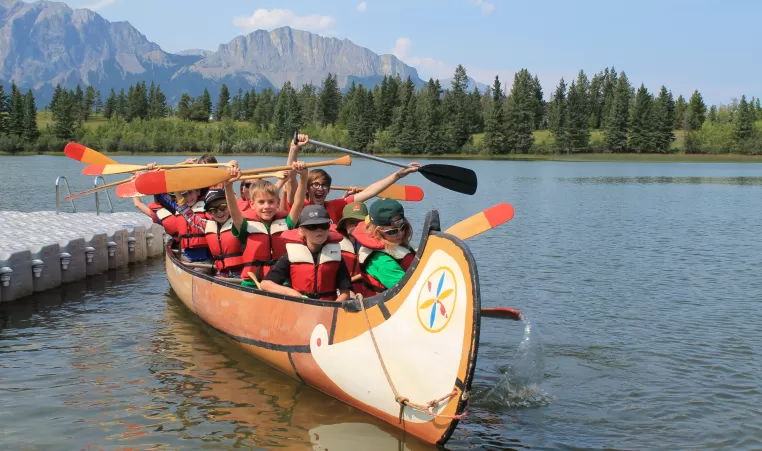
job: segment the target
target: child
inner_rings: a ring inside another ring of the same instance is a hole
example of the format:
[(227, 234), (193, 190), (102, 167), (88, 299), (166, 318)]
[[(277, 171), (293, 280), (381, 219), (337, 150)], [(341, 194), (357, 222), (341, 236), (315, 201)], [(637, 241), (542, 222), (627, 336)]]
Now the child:
[[(182, 250), (181, 261), (186, 263), (189, 262), (207, 262), (211, 263), (211, 256), (206, 241), (205, 233), (201, 230), (189, 227), (189, 223), (179, 216), (175, 216), (174, 222), (177, 227), (180, 246)], [(179, 212), (180, 208), (184, 206), (191, 210), (203, 218), (207, 219), (204, 201), (201, 195), (201, 190), (200, 189), (189, 190), (176, 194), (177, 203), (173, 202), (168, 196), (164, 194), (154, 196), (155, 201), (167, 210), (171, 215), (175, 215)], [(163, 221), (168, 220), (169, 217), (162, 220)]]
[(361, 246), (358, 252), (358, 259), (363, 276), (366, 289), (363, 294), (367, 297), (377, 294), (397, 284), (403, 277), (415, 257), (415, 253), (409, 244), (412, 237), (412, 227), (405, 217), (403, 207), (398, 201), (391, 199), (380, 199), (373, 203), (369, 209), (369, 221), (365, 223), (360, 223), (354, 230), (352, 234)]
[[(245, 279), (243, 285), (251, 287), (255, 286), (249, 280), (249, 272), (254, 273), (256, 280), (261, 280), (275, 262), (285, 253), (286, 245), (280, 234), (293, 228), (301, 212), (306, 191), (306, 169), (303, 162), (295, 162), (292, 166), (294, 171), (298, 171), (300, 175), (295, 202), (288, 213), (278, 208), (279, 203), (278, 190), (275, 185), (263, 179), (255, 180), (249, 189), (250, 211), (245, 217), (238, 206), (232, 186), (225, 185), (225, 191), (228, 205), (233, 223), (232, 233), (243, 245), (243, 257), (242, 278)], [(237, 179), (239, 175), (235, 175), (233, 179)]]
[[(353, 202), (344, 207), (342, 214), (342, 218), (336, 226), (336, 231), (341, 234), (343, 238), (340, 242), (342, 257), (353, 281), (353, 287), (352, 291), (356, 293), (362, 293), (363, 284), (361, 280), (361, 272), (358, 257), (358, 253), (360, 245), (352, 235), (352, 233), (359, 223), (363, 222), (368, 214), (368, 210), (364, 203), (360, 202)], [(355, 282), (355, 278), (359, 280)]]
[[(298, 229), (284, 233), (284, 238), (287, 242), (287, 250), (261, 283), (261, 289), (284, 295), (342, 302), (348, 299), (351, 286), (350, 276), (341, 256), (340, 245), (341, 235), (330, 231), (331, 219), (323, 206), (313, 205), (304, 208), (299, 219)], [(283, 286), (289, 280), (291, 287)]]

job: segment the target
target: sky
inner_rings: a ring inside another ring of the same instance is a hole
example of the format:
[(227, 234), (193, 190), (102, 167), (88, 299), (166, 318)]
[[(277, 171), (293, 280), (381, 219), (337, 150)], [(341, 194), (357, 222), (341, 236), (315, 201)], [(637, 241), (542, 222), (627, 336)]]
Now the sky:
[(688, 96), (697, 88), (707, 103), (727, 103), (745, 93), (749, 97), (762, 95), (762, 61), (759, 57), (760, 33), (756, 30), (762, 13), (762, 1), (642, 0), (637, 2), (610, 0), (334, 0), (328, 1), (306, 0), (67, 0), (71, 7), (93, 9), (109, 21), (128, 21), (151, 40), (169, 52), (198, 48), (212, 50), (240, 35), (259, 29), (271, 30), (285, 25), (327, 36), (350, 40), (379, 54), (393, 54), (417, 69), (421, 78), (451, 78), (456, 66), (461, 63), (473, 79), (490, 85), (496, 75), (509, 86), (516, 71), (524, 67), (539, 77), (547, 98), (563, 76), (569, 84), (581, 68), (589, 76), (611, 66), (624, 70), (633, 85), (645, 84), (649, 91), (657, 91), (663, 84), (675, 94)]

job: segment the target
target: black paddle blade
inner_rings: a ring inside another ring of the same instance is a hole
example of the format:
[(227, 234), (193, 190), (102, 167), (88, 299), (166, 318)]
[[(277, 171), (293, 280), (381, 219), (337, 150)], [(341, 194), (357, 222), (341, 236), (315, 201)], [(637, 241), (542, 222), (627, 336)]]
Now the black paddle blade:
[(457, 166), (441, 164), (430, 164), (419, 167), (419, 172), (430, 181), (451, 190), (468, 195), (472, 195), (476, 192), (478, 183), (476, 173), (470, 169)]

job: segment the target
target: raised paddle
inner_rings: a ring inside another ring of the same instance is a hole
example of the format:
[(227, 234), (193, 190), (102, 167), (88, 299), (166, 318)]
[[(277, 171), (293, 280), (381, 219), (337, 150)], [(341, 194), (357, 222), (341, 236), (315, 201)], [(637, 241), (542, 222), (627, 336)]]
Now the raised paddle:
[(75, 142), (69, 142), (64, 149), (64, 153), (67, 157), (86, 164), (93, 165), (118, 164), (118, 162), (92, 149)]
[(126, 183), (119, 185), (115, 190), (117, 197), (122, 198), (127, 198), (142, 197), (144, 194), (138, 191), (135, 185), (135, 180), (134, 178)]
[(481, 316), (483, 317), (505, 319), (515, 320), (516, 321), (523, 320), (523, 316), (518, 310), (510, 308), (500, 307), (493, 308), (481, 308)]
[[(191, 168), (168, 171), (154, 171), (141, 174), (136, 178), (135, 185), (138, 191), (146, 195), (166, 193), (208, 187), (224, 182), (231, 177), (226, 169), (202, 167)], [(306, 168), (310, 168), (323, 166), (340, 165), (347, 166), (351, 165), (351, 157), (345, 156), (337, 159), (304, 164)], [(284, 170), (291, 170), (292, 166), (279, 166), (240, 171), (242, 175), (252, 175)]]
[(254, 180), (268, 178), (279, 178), (279, 174), (275, 173), (268, 173), (264, 174), (253, 175), (243, 176), (238, 179), (240, 180)]
[[(476, 192), (478, 183), (476, 173), (470, 169), (452, 165), (440, 164), (430, 164), (417, 167), (419, 173), (434, 183), (451, 190), (465, 194), (472, 195)], [(328, 149), (346, 153), (357, 156), (404, 168), (415, 168), (415, 166), (409, 165), (333, 145), (309, 139), (308, 143)], [(297, 142), (298, 129), (294, 135), (294, 142)]]
[(509, 203), (500, 203), (461, 221), (447, 229), (445, 232), (455, 236), (462, 240), (467, 239), (482, 233), (511, 220), (514, 215), (514, 209)]
[[(424, 196), (424, 192), (420, 187), (411, 185), (392, 185), (380, 193), (375, 197), (382, 198), (388, 198), (403, 201), (410, 201), (414, 202), (421, 201)], [(347, 191), (352, 187), (340, 186), (331, 186), (330, 190)]]
[(87, 195), (95, 193), (102, 190), (117, 186), (117, 190), (118, 192), (118, 187), (133, 181), (135, 177), (132, 177), (127, 179), (107, 184), (90, 189), (70, 195), (64, 198), (66, 200), (71, 200)]
[[(148, 170), (150, 167), (143, 165), (117, 164), (106, 164), (104, 165), (91, 165), (86, 167), (81, 171), (85, 175), (91, 176), (102, 175), (109, 175), (136, 172)], [(229, 166), (229, 163), (211, 163), (207, 164), (186, 164), (164, 165), (158, 165), (153, 169), (177, 169), (203, 167), (212, 167)]]

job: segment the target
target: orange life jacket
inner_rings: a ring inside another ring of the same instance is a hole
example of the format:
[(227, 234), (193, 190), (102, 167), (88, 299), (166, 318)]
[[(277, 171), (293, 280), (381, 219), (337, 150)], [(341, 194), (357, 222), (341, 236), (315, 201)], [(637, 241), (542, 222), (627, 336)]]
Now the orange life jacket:
[[(254, 218), (247, 218), (247, 224), (248, 238), (243, 250), (243, 261), (242, 278), (248, 278), (248, 272), (254, 272), (260, 281), (269, 271), (271, 266), (286, 252), (286, 244), (281, 235), (289, 229), (285, 219), (289, 214), (284, 211), (277, 211), (268, 229), (254, 214)], [(251, 208), (248, 212), (254, 212)]]
[(225, 223), (219, 224), (213, 220), (207, 220), (205, 230), (205, 239), (212, 255), (213, 261), (218, 273), (224, 270), (228, 270), (235, 273), (239, 273), (243, 265), (243, 251), (242, 246), (237, 237), (233, 236), (232, 231), (233, 223), (232, 219), (228, 219)]
[[(179, 220), (176, 221), (178, 229), (178, 237), (180, 240), (180, 245), (182, 249), (195, 248), (207, 248), (206, 234), (195, 230), (191, 230), (185, 218), (180, 215), (178, 215)], [(212, 220), (205, 212), (204, 201), (199, 201), (191, 207), (194, 213), (201, 218)]]
[[(180, 216), (174, 215), (169, 211), (159, 205), (158, 209), (154, 210), (152, 218), (153, 222), (162, 226), (167, 234), (171, 235), (174, 239), (178, 239), (179, 227), (179, 223), (181, 220), (185, 224), (185, 220)], [(148, 207), (153, 209), (153, 203)]]
[(399, 245), (393, 246), (388, 249), (383, 241), (375, 239), (368, 235), (365, 222), (361, 222), (354, 230), (352, 234), (355, 239), (361, 244), (357, 254), (357, 258), (364, 281), (364, 287), (363, 294), (365, 298), (382, 292), (391, 287), (386, 287), (377, 279), (366, 272), (366, 264), (373, 253), (378, 252), (384, 253), (390, 256), (399, 264), (403, 271), (407, 271), (415, 257), (415, 253), (413, 249), (406, 245)]
[(290, 281), (292, 288), (311, 298), (325, 300), (335, 300), (337, 296), (337, 276), (342, 260), (341, 249), (339, 243), (343, 237), (339, 234), (334, 232), (330, 232), (327, 240), (320, 251), (318, 263), (316, 265), (312, 254), (297, 230), (292, 230), (283, 234), (283, 238), (286, 242), (286, 251), (290, 264)]

